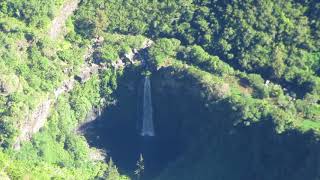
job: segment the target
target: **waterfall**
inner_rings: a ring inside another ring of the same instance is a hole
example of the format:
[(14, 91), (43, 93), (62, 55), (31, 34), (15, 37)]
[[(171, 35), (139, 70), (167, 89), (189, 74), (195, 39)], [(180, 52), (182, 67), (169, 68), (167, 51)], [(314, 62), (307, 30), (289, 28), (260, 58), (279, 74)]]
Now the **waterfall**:
[(154, 133), (153, 116), (152, 101), (151, 92), (151, 88), (150, 79), (147, 75), (144, 80), (144, 84), (143, 101), (143, 107), (142, 126), (141, 135), (144, 136), (152, 136), (156, 135)]

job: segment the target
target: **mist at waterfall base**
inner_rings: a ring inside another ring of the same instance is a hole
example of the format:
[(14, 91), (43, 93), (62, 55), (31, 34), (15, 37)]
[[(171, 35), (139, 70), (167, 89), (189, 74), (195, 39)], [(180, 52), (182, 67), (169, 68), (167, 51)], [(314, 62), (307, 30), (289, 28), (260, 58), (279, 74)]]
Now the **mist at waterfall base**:
[[(118, 102), (112, 106), (108, 106), (98, 119), (85, 125), (82, 127), (84, 134), (88, 141), (90, 146), (105, 150), (107, 154), (107, 162), (110, 157), (118, 168), (120, 173), (127, 175), (131, 177), (135, 177), (134, 172), (137, 168), (136, 164), (141, 153), (144, 159), (144, 172), (142, 178), (148, 180), (158, 175), (163, 169), (167, 167), (170, 162), (175, 160), (181, 152), (181, 145), (179, 142), (179, 137), (173, 134), (175, 131), (175, 124), (165, 129), (160, 123), (163, 117), (172, 119), (177, 118), (169, 112), (163, 111), (162, 106), (167, 108), (167, 104), (157, 104), (155, 109), (151, 107), (158, 102), (156, 100), (152, 102), (152, 83), (148, 77), (138, 77), (129, 74), (119, 81), (117, 90), (114, 95)], [(128, 88), (128, 85), (136, 87), (137, 88)]]

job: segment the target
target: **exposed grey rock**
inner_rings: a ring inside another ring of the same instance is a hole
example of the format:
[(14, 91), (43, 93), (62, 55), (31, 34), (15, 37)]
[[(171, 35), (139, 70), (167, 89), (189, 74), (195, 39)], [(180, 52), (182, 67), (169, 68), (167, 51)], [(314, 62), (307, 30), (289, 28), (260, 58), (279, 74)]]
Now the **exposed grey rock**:
[(48, 98), (37, 106), (35, 110), (30, 114), (28, 116), (23, 123), (19, 129), (21, 130), (20, 134), (16, 140), (15, 144), (14, 145), (14, 149), (18, 150), (20, 147), (21, 142), (25, 141), (30, 140), (33, 134), (39, 131), (40, 128), (43, 127), (49, 114), (51, 103), (52, 105), (52, 100)]
[(54, 18), (48, 34), (50, 38), (55, 39), (58, 37), (65, 28), (65, 23), (69, 16), (73, 14), (73, 13), (78, 7), (79, 0), (70, 0), (66, 2), (62, 8), (59, 15)]
[[(105, 64), (96, 64), (89, 62), (90, 57), (88, 57), (93, 55), (94, 50), (93, 46), (89, 48), (88, 47), (88, 51), (84, 57), (86, 62), (80, 70), (80, 74), (74, 77), (71, 77), (63, 82), (61, 86), (56, 89), (53, 93), (55, 98), (50, 98), (50, 96), (44, 101), (39, 104), (34, 111), (29, 114), (23, 121), (22, 125), (19, 128), (21, 133), (20, 133), (15, 142), (13, 147), (16, 150), (20, 149), (21, 142), (26, 141), (31, 139), (33, 134), (39, 131), (45, 124), (46, 120), (50, 114), (50, 110), (52, 106), (60, 95), (70, 92), (73, 89), (76, 82), (84, 83), (91, 78), (92, 75), (98, 73), (100, 69), (101, 71), (109, 67)], [(100, 117), (101, 110), (97, 111), (97, 109), (93, 109), (87, 116), (85, 122), (95, 120), (99, 115)], [(111, 65), (117, 68), (125, 68), (125, 63), (120, 59), (119, 59)], [(148, 47), (152, 43), (148, 40), (143, 47)], [(94, 39), (94, 45), (100, 39)]]
[(5, 83), (6, 82), (4, 82), (0, 80), (0, 93), (7, 94), (9, 91), (9, 89)]
[(135, 54), (131, 49), (130, 51), (125, 54), (124, 53), (124, 57), (130, 61), (132, 63), (133, 63)]
[(19, 78), (16, 75), (12, 74), (1, 74), (1, 71), (0, 73), (0, 95), (8, 95), (21, 89), (21, 86)]

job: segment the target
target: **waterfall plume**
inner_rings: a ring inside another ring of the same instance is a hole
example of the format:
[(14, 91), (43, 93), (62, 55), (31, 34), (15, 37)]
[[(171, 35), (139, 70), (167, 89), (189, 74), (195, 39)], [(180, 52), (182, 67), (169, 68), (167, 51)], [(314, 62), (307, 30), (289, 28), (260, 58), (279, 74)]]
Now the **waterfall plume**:
[(147, 75), (144, 80), (143, 99), (143, 106), (142, 125), (141, 136), (153, 136), (155, 135), (154, 131), (153, 116), (152, 100), (151, 93), (151, 86), (150, 79)]

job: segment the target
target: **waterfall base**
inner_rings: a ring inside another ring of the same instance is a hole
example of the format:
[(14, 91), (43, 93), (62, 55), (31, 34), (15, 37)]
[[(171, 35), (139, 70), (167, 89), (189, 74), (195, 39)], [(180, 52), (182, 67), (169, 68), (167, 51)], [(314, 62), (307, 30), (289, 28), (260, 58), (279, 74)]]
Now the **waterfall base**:
[(144, 136), (148, 136), (152, 137), (155, 136), (154, 132), (143, 132), (139, 135)]

